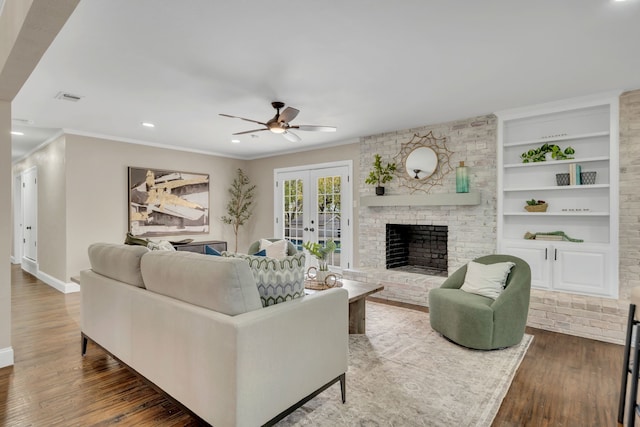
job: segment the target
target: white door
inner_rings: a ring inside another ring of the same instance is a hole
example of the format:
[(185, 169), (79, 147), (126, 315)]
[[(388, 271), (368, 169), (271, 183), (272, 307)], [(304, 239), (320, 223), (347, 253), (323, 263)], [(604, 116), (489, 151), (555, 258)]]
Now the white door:
[(275, 223), (274, 230), (275, 236), (285, 238), (293, 242), (299, 250), (302, 250), (302, 244), (307, 241), (323, 243), (331, 239), (340, 246), (327, 261), (335, 269), (350, 268), (352, 261), (352, 225), (351, 214), (352, 210), (351, 193), (351, 162), (340, 164), (314, 165), (298, 169), (281, 169), (275, 171)]
[(12, 198), (13, 208), (13, 217), (14, 221), (13, 232), (13, 262), (17, 264), (21, 263), (23, 251), (23, 231), (22, 222), (23, 218), (22, 211), (22, 176), (17, 174), (14, 178), (13, 200)]
[(33, 261), (37, 261), (37, 175), (37, 168), (30, 168), (22, 174), (22, 190), (23, 212), (22, 230), (23, 240), (23, 256)]

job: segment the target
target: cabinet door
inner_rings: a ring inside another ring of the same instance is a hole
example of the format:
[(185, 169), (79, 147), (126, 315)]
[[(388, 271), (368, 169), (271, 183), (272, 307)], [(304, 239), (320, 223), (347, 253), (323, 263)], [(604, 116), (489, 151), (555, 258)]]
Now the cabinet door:
[(551, 248), (544, 246), (536, 246), (514, 243), (505, 243), (503, 253), (521, 258), (528, 263), (531, 269), (531, 283), (532, 287), (546, 289), (550, 289), (550, 264), (548, 259)]
[(606, 296), (611, 294), (611, 285), (609, 275), (609, 253), (606, 249), (586, 248), (554, 248), (553, 256), (555, 261), (553, 266), (554, 288), (560, 290)]

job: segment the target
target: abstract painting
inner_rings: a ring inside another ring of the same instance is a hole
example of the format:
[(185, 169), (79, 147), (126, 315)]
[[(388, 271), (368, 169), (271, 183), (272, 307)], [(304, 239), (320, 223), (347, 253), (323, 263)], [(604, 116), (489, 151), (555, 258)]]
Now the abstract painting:
[(194, 173), (135, 167), (128, 167), (129, 207), (129, 231), (135, 236), (162, 236), (184, 234), (197, 234), (209, 232), (209, 175)]

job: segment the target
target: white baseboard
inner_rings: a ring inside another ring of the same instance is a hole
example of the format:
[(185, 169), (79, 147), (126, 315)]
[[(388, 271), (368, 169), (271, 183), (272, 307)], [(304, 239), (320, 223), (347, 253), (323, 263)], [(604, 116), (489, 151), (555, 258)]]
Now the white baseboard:
[(36, 262), (28, 258), (24, 257), (23, 256), (21, 264), (23, 270), (37, 277), (38, 271), (38, 267)]
[(66, 294), (67, 293), (80, 292), (80, 286), (75, 283), (66, 283), (55, 278), (43, 272), (39, 271), (36, 277), (50, 286), (59, 291)]
[(39, 270), (39, 268), (36, 262), (27, 258), (23, 258), (22, 265), (22, 269), (33, 275), (45, 283), (57, 290), (63, 293), (71, 293), (80, 291), (80, 286), (76, 283), (71, 282), (67, 283), (53, 277)]
[(1, 368), (14, 365), (14, 353), (12, 347), (6, 347), (8, 348), (4, 348), (0, 349), (0, 368)]

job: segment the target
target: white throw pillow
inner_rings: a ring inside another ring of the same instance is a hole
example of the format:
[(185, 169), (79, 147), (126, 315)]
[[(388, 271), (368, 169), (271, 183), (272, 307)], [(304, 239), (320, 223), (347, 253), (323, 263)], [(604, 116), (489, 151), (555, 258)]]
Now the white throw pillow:
[(282, 259), (287, 257), (287, 240), (278, 240), (274, 242), (264, 239), (260, 239), (260, 250), (266, 250), (266, 256), (271, 258)]
[(496, 300), (504, 289), (506, 281), (511, 269), (516, 264), (512, 262), (504, 262), (485, 265), (471, 261), (468, 264), (464, 283), (460, 289), (467, 292), (491, 298)]

